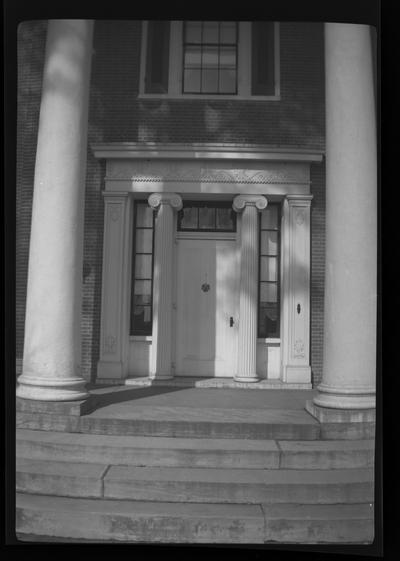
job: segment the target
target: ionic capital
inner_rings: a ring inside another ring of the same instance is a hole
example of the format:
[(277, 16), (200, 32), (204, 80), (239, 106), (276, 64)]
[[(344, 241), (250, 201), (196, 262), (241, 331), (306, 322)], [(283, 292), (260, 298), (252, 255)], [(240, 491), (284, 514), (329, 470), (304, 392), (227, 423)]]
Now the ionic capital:
[(154, 193), (149, 196), (148, 201), (150, 207), (154, 210), (158, 209), (161, 205), (166, 204), (171, 206), (174, 210), (179, 211), (182, 207), (182, 199), (180, 195), (173, 193)]
[(232, 206), (235, 211), (239, 212), (243, 211), (246, 206), (254, 206), (260, 211), (266, 208), (268, 203), (267, 199), (263, 196), (257, 195), (239, 195), (234, 198)]

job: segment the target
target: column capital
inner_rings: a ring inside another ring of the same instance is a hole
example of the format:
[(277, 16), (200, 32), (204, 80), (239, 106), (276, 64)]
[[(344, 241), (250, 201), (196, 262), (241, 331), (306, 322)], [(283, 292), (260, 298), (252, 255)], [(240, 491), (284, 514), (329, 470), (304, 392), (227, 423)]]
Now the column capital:
[(166, 204), (170, 205), (174, 209), (178, 211), (182, 208), (182, 199), (180, 195), (173, 193), (154, 193), (149, 196), (148, 201), (150, 207), (154, 210), (158, 209), (161, 205)]
[(293, 205), (310, 206), (313, 198), (313, 194), (287, 194), (285, 198), (288, 202), (289, 204)]
[(247, 205), (251, 206), (255, 206), (258, 210), (262, 210), (266, 208), (268, 203), (267, 199), (263, 196), (259, 195), (242, 195), (242, 194), (235, 197), (232, 204), (233, 208), (236, 212), (242, 212)]

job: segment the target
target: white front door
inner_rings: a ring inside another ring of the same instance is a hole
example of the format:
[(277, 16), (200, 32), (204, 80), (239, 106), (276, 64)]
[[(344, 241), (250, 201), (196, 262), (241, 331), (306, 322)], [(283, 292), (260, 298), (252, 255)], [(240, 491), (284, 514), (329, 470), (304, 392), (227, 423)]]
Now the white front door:
[(210, 376), (231, 377), (235, 374), (237, 351), (239, 269), (237, 245), (235, 239), (196, 239), (194, 235), (192, 239), (178, 239), (177, 264), (176, 352), (175, 363), (175, 374), (183, 376)]

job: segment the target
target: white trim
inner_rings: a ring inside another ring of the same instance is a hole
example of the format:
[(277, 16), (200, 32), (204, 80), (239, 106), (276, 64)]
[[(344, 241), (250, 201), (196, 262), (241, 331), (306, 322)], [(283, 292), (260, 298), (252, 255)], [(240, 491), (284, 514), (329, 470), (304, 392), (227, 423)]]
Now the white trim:
[(217, 240), (237, 240), (237, 232), (223, 232), (213, 231), (209, 232), (195, 231), (180, 231), (176, 233), (176, 240), (185, 239), (193, 239), (204, 240), (208, 239)]
[(324, 151), (320, 150), (311, 150), (298, 148), (272, 147), (267, 145), (235, 144), (209, 144), (191, 143), (187, 144), (175, 143), (165, 143), (115, 142), (109, 143), (94, 143), (90, 146), (96, 158), (117, 159), (189, 159), (193, 160), (205, 159), (255, 160), (293, 162), (322, 162)]
[(136, 342), (134, 341), (143, 342), (152, 342), (152, 336), (150, 335), (130, 335), (129, 338), (130, 343), (131, 341)]
[(148, 19), (142, 23), (142, 35), (140, 57), (139, 88), (138, 99), (163, 99), (196, 100), (200, 101), (207, 100), (280, 101), (280, 27), (279, 22), (274, 22), (274, 79), (275, 93), (271, 95), (251, 95), (251, 22), (239, 22), (238, 41), (238, 94), (198, 94), (182, 93), (182, 40), (183, 20), (170, 20), (169, 70), (168, 81), (168, 93), (145, 93), (145, 80), (147, 49)]

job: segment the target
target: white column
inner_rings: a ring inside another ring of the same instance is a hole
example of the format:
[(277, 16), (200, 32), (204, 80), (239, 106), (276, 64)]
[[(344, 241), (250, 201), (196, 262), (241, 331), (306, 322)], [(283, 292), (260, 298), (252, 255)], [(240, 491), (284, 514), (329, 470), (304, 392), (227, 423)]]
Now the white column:
[(241, 266), (239, 308), (238, 353), (237, 373), (234, 377), (235, 381), (254, 382), (258, 381), (256, 370), (257, 333), (257, 310), (259, 239), (258, 219), (259, 211), (267, 207), (267, 200), (264, 196), (250, 195), (237, 195), (233, 201), (233, 209), (237, 212), (242, 212), (241, 229)]
[(81, 352), (81, 306), (84, 194), (86, 167), (88, 107), (93, 25), (92, 20), (50, 20), (48, 26), (36, 159), (32, 213), (25, 328), (25, 337), (22, 375), (18, 379), (17, 393), (19, 397), (40, 400), (73, 400), (86, 398), (85, 382), (80, 372)]
[(336, 409), (366, 409), (375, 407), (376, 357), (377, 242), (377, 168), (375, 110), (372, 57), (369, 27), (360, 24), (325, 24), (326, 107), (326, 243), (323, 380), (318, 388), (319, 393), (314, 399), (314, 405)]
[(123, 380), (127, 374), (126, 345), (129, 331), (128, 302), (128, 273), (129, 253), (132, 249), (129, 225), (130, 221), (129, 214), (131, 206), (128, 193), (104, 192), (105, 205), (104, 210), (104, 229), (103, 252), (101, 325), (100, 358), (97, 367), (97, 380), (118, 379)]
[(310, 350), (310, 208), (312, 195), (287, 195), (283, 205), (283, 231), (282, 256), (283, 260), (282, 273), (282, 361), (283, 365), (282, 374), (283, 381), (287, 383), (311, 383)]
[(173, 280), (172, 276), (173, 266), (174, 211), (182, 209), (182, 200), (179, 195), (168, 193), (156, 193), (149, 196), (148, 202), (152, 209), (158, 210), (155, 225), (154, 253), (153, 290), (153, 322), (150, 367), (150, 377), (157, 379), (167, 379), (173, 377), (171, 365), (172, 359), (172, 296)]

